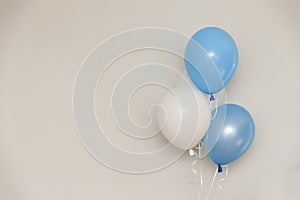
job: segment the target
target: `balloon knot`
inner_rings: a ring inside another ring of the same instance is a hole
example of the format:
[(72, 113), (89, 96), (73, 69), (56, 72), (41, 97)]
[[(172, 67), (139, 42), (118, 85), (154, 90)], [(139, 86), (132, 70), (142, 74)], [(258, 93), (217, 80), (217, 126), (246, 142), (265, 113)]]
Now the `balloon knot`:
[(218, 173), (224, 172), (223, 171), (223, 170), (220, 164), (218, 164)]
[(211, 94), (210, 99), (210, 101), (214, 101), (215, 99), (213, 95), (214, 94)]

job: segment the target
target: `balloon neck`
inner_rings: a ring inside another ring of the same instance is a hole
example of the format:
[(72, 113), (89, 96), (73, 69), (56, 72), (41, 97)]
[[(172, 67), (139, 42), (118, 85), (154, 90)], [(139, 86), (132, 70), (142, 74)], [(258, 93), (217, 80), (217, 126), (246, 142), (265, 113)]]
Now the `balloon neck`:
[(215, 99), (216, 98), (212, 95), (214, 94), (211, 94), (210, 99), (210, 101), (214, 101)]
[(223, 170), (220, 164), (218, 164), (218, 173), (224, 172), (223, 171)]

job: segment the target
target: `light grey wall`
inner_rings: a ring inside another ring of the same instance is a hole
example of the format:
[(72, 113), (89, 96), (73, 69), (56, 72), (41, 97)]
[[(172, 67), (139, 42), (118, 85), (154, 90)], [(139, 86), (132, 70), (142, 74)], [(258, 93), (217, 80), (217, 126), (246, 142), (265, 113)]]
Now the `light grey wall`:
[[(100, 164), (89, 155), (81, 145), (74, 127), (72, 112), (72, 90), (77, 71), (84, 58), (94, 46), (113, 34), (136, 27), (155, 26), (173, 29), (189, 35), (204, 26), (219, 26), (230, 32), (238, 43), (240, 58), (239, 67), (235, 76), (227, 88), (227, 101), (241, 104), (251, 112), (256, 122), (256, 135), (253, 145), (244, 157), (230, 165), (228, 178), (223, 184), (223, 193), (215, 187), (209, 199), (242, 199), (246, 200), (287, 199), (293, 200), (300, 199), (299, 187), (300, 171), (299, 123), (300, 115), (300, 81), (298, 77), (300, 73), (300, 28), (299, 1), (233, 1), (203, 1), (199, 0), (183, 1), (175, 0), (129, 1), (113, 0), (91, 1), (20, 1), (0, 1), (0, 107), (0, 199), (25, 200), (56, 200), (141, 199), (197, 199), (197, 189), (190, 182), (192, 178), (191, 165), (193, 159), (185, 155), (173, 165), (156, 173), (141, 175), (134, 175), (119, 173)], [(205, 188), (209, 187), (215, 166), (207, 159), (201, 162), (205, 177)], [(155, 52), (149, 52), (143, 57), (135, 55), (115, 64), (115, 69), (136, 59), (156, 58)], [(115, 142), (127, 146), (125, 136), (113, 135)], [(156, 143), (151, 143), (149, 148), (155, 147)], [(101, 97), (101, 91), (97, 91), (97, 95)], [(148, 98), (141, 96), (139, 100)], [(165, 60), (170, 61), (167, 56)]]

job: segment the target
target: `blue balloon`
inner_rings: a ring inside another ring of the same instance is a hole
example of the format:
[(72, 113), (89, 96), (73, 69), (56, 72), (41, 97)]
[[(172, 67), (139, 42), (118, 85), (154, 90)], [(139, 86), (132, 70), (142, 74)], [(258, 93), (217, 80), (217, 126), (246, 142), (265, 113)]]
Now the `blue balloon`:
[[(236, 45), (232, 37), (228, 33), (223, 30), (219, 28), (213, 27), (207, 27), (196, 32), (189, 41), (186, 47), (185, 52), (185, 65), (189, 76), (195, 85), (203, 92), (207, 94), (213, 94), (218, 92), (224, 88), (228, 84), (232, 78), (237, 68), (238, 62), (238, 50)], [(210, 65), (207, 60), (207, 59), (211, 60)], [(203, 50), (199, 50), (199, 47), (203, 48)], [(219, 83), (216, 82), (220, 79)], [(205, 54), (202, 53), (204, 50)]]
[(254, 121), (248, 111), (242, 107), (238, 105), (232, 104), (226, 104), (219, 107), (211, 113), (214, 117), (206, 134), (204, 140), (205, 147), (210, 157), (216, 164), (220, 165), (224, 165), (229, 163), (237, 159), (243, 155), (248, 149), (253, 141), (255, 132), (255, 128)]

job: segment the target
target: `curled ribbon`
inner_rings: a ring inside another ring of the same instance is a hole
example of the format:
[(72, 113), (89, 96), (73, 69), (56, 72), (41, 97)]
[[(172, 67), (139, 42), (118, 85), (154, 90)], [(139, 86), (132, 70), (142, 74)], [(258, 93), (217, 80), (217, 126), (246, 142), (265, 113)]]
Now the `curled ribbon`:
[(218, 183), (218, 186), (221, 191), (223, 191), (223, 189), (221, 185), (221, 181), (222, 182), (227, 178), (228, 174), (228, 167), (229, 169), (228, 165), (224, 165), (223, 167), (224, 171), (223, 172), (219, 172), (218, 170), (218, 166), (216, 169), (213, 177), (212, 182), (210, 186), (209, 190), (205, 199), (205, 200), (209, 200), (208, 199), (212, 191), (213, 187), (215, 183), (216, 177), (219, 176), (217, 177), (224, 176), (222, 177), (221, 177)]
[(192, 172), (194, 176), (194, 178), (191, 182), (191, 184), (200, 184), (200, 192), (198, 189), (197, 192), (198, 200), (201, 200), (201, 195), (200, 195), (203, 189), (203, 176), (202, 171), (200, 166), (199, 170), (200, 168), (200, 174), (198, 174), (197, 170), (195, 168), (196, 165), (200, 159), (201, 152), (203, 148), (203, 144), (201, 141), (194, 149), (190, 149), (189, 152), (190, 156), (194, 156), (195, 160), (192, 163)]
[[(202, 170), (200, 166), (199, 171), (199, 175), (196, 169), (196, 165), (200, 159), (201, 152), (204, 150), (203, 142), (200, 142), (194, 149), (190, 149), (189, 151), (189, 155), (194, 157), (195, 159), (192, 163), (192, 173), (194, 177), (192, 181), (191, 180), (191, 184), (199, 184), (200, 186), (200, 190), (197, 189), (197, 192), (198, 200), (201, 200), (201, 194), (203, 190), (203, 186), (204, 184)], [(221, 183), (227, 178), (228, 174), (228, 165), (224, 165), (223, 168), (223, 172), (218, 172), (218, 166), (216, 169), (211, 183), (207, 194), (205, 198), (205, 200), (209, 200), (208, 199), (212, 191), (216, 181), (216, 178), (219, 177), (218, 187), (222, 192), (223, 190)]]

